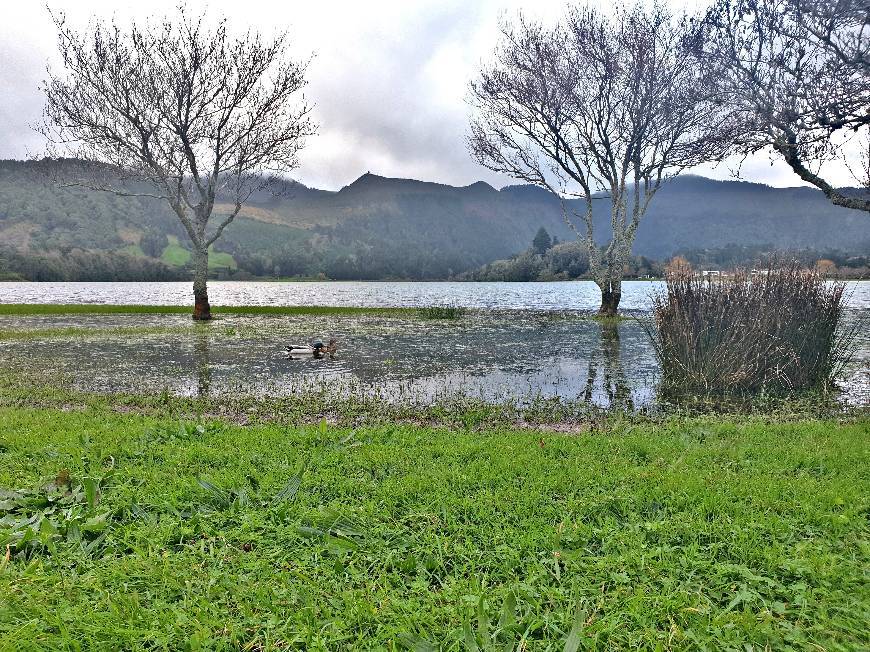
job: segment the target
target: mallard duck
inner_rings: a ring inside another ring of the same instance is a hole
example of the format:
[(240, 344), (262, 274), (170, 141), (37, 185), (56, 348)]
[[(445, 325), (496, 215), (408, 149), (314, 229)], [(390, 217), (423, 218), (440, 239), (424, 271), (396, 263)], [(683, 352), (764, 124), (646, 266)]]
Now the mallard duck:
[(313, 342), (312, 345), (289, 345), (284, 348), (290, 356), (312, 356), (316, 358), (322, 358), (328, 355), (332, 357), (337, 350), (337, 341), (331, 338), (326, 346), (322, 341), (318, 339)]

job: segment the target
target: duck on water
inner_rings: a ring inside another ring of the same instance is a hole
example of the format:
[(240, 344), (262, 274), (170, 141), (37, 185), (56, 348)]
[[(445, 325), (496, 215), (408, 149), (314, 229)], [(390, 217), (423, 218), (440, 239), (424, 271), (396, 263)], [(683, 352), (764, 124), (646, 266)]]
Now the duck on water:
[(305, 357), (310, 356), (316, 359), (320, 359), (329, 356), (331, 359), (337, 351), (337, 341), (334, 339), (330, 339), (328, 344), (324, 345), (323, 341), (319, 339), (314, 341), (311, 345), (289, 345), (284, 348), (290, 357)]

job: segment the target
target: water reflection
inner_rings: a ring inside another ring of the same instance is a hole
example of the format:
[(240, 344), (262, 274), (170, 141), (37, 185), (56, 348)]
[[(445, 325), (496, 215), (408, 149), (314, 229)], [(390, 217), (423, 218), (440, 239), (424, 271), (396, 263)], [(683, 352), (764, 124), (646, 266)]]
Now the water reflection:
[(634, 410), (635, 405), (633, 393), (625, 375), (622, 365), (622, 356), (620, 346), (620, 329), (617, 323), (601, 323), (599, 327), (599, 344), (598, 353), (589, 359), (586, 386), (583, 397), (588, 402), (595, 402), (596, 390), (596, 380), (600, 373), (601, 379), (599, 392), (606, 398), (606, 403), (608, 407), (630, 411)]
[(209, 330), (210, 324), (197, 324), (195, 327), (194, 344), (194, 354), (197, 382), (197, 390), (196, 394), (199, 399), (210, 396), (211, 382), (211, 370), (209, 352), (209, 343), (210, 335)]
[[(433, 321), (387, 317), (236, 316), (210, 324), (192, 325), (186, 316), (144, 316), (139, 326), (169, 328), (169, 333), (142, 334), (129, 338), (99, 332), (130, 325), (124, 316), (82, 316), (77, 326), (94, 328), (94, 336), (21, 340), (7, 354), (34, 367), (72, 372), (74, 386), (92, 391), (150, 393), (166, 389), (176, 394), (198, 396), (238, 393), (254, 395), (288, 395), (329, 385), (335, 392), (358, 391), (396, 401), (410, 399), (426, 402), (458, 394), (469, 395), (492, 401), (521, 401), (539, 397), (582, 398), (605, 405), (617, 400), (626, 405), (646, 401), (658, 371), (643, 329), (629, 321), (603, 338), (598, 323), (576, 315), (519, 312), (477, 313), (456, 321)], [(288, 359), (283, 347), (289, 343), (336, 336), (341, 345), (335, 359)], [(42, 316), (30, 322), (30, 327), (51, 327), (51, 321)]]

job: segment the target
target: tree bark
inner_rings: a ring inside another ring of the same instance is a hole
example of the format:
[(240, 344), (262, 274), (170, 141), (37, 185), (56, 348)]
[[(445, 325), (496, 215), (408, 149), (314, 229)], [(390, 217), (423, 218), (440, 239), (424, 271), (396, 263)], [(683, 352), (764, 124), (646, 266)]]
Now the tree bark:
[(193, 315), (193, 320), (211, 320), (210, 307), (207, 289), (208, 261), (208, 251), (207, 247), (196, 247), (193, 254), (194, 268), (194, 280), (193, 287), (195, 303)]
[(610, 285), (611, 286), (601, 287), (602, 298), (600, 308), (598, 314), (603, 317), (614, 317), (618, 315), (618, 308), (621, 297), (621, 287)]

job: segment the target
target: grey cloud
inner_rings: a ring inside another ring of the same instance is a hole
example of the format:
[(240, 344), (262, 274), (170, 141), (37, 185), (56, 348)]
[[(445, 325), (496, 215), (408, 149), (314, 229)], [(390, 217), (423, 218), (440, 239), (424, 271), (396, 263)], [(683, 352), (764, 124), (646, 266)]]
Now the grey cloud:
[[(334, 51), (313, 63), (311, 69), (311, 94), (317, 103), (315, 114), (324, 131), (340, 136), (356, 146), (326, 171), (305, 165), (299, 176), (324, 179), (328, 185), (337, 186), (350, 181), (356, 175), (371, 168), (372, 153), (386, 155), (391, 170), (371, 170), (377, 172), (413, 176), (415, 171), (440, 170), (440, 180), (460, 184), (483, 178), (495, 179), (471, 161), (465, 149), (466, 109), (461, 97), (450, 98), (445, 108), (443, 98), (433, 97), (426, 73), (426, 65), (446, 49), (461, 49), (479, 28), (480, 13), (459, 5), (421, 12), (403, 32), (387, 43), (370, 44), (363, 50), (344, 51), (337, 57)], [(351, 176), (338, 177), (349, 172)]]
[(44, 76), (45, 61), (38, 55), (41, 49), (24, 37), (20, 41), (7, 38), (0, 39), (0, 158), (22, 158), (30, 154), (38, 153), (43, 143), (42, 137), (30, 128), (40, 118), (43, 104), (42, 94), (38, 89), (40, 81)]
[[(295, 177), (311, 186), (338, 189), (368, 170), (384, 175), (411, 177), (464, 186), (481, 179), (499, 187), (511, 180), (491, 174), (472, 161), (465, 147), (468, 108), (464, 101), (467, 85), (480, 59), (488, 56), (500, 12), (512, 15), (520, 8), (551, 17), (562, 14), (565, 0), (477, 0), (470, 2), (455, 0), (395, 2), (294, 4), (264, 0), (248, 0), (243, 6), (226, 0), (210, 0), (208, 5), (215, 13), (226, 12), (232, 26), (243, 31), (249, 26), (263, 30), (287, 27), (298, 43), (300, 58), (315, 52), (309, 71), (308, 98), (314, 101), (321, 134), (309, 140)], [(5, 11), (7, 20), (0, 24), (0, 158), (18, 158), (41, 151), (41, 138), (28, 127), (40, 118), (43, 100), (37, 85), (44, 75), (45, 61), (54, 54), (52, 25), (43, 7), (22, 2)], [(119, 10), (119, 18), (172, 12), (176, 0), (162, 0), (136, 5), (103, 0), (52, 0), (83, 26), (91, 12), (107, 18)], [(747, 179), (797, 186), (799, 180), (779, 162), (771, 169), (764, 154), (742, 169)], [(713, 176), (729, 177), (728, 169), (700, 170)], [(698, 8), (688, 0), (669, 0), (678, 7)]]

